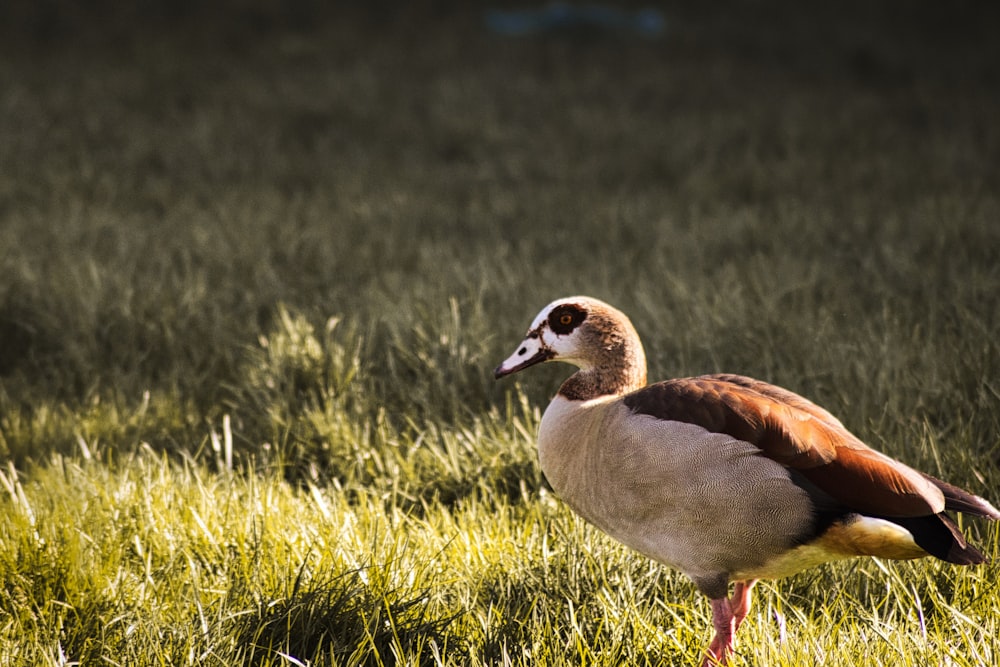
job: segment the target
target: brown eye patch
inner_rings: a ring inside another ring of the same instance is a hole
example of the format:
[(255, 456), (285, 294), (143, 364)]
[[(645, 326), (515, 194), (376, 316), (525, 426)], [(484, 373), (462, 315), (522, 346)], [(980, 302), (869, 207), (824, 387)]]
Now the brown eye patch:
[(586, 311), (575, 305), (571, 304), (563, 304), (552, 310), (548, 319), (549, 325), (552, 331), (559, 335), (564, 335), (571, 332), (585, 320), (587, 315)]

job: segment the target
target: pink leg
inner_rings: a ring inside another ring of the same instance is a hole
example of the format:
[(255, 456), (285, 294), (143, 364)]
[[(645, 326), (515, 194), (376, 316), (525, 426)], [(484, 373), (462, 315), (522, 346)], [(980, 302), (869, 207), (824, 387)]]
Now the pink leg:
[(737, 631), (750, 610), (752, 589), (758, 580), (752, 579), (751, 580), (739, 581), (734, 585), (734, 591), (730, 600), (730, 604), (734, 617), (734, 633)]
[(715, 635), (707, 651), (702, 667), (714, 667), (718, 665), (727, 665), (729, 656), (734, 652), (735, 636), (737, 630), (749, 611), (751, 600), (751, 592), (756, 580), (749, 580), (736, 582), (732, 598), (721, 598), (711, 600)]
[(725, 598), (711, 600), (713, 615), (713, 623), (715, 634), (708, 648), (702, 667), (713, 667), (727, 664), (729, 655), (733, 650), (734, 645), (735, 619), (731, 608), (729, 599)]

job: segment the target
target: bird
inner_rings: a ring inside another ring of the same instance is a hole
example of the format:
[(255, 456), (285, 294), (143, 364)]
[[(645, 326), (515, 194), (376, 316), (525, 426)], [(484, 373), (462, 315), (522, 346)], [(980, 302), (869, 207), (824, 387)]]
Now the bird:
[(828, 562), (861, 556), (905, 560), (931, 556), (951, 564), (972, 565), (987, 562), (983, 552), (967, 542), (949, 511), (998, 520), (1000, 512), (985, 499), (919, 471), (866, 445), (828, 411), (788, 389), (737, 374), (711, 374), (647, 383), (646, 357), (639, 336), (626, 314), (591, 296), (572, 296), (553, 301), (538, 313), (515, 352), (493, 370), (497, 380), (543, 362), (562, 361), (578, 367), (562, 384), (541, 417), (537, 437), (540, 468), (552, 489), (573, 511), (611, 537), (643, 555), (684, 573), (710, 601), (714, 635), (703, 655), (702, 667), (726, 665), (735, 650), (735, 634), (750, 610), (752, 588), (761, 579), (779, 579)]

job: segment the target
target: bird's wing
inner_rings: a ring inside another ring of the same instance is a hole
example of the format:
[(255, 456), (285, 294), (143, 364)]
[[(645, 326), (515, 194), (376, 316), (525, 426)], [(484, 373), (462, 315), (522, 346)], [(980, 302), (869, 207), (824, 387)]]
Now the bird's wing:
[(758, 447), (764, 456), (798, 472), (810, 482), (848, 509), (870, 515), (886, 517), (915, 517), (941, 513), (945, 508), (945, 500), (941, 490), (927, 477), (903, 464), (870, 448), (853, 435), (830, 413), (795, 393), (764, 382), (736, 375), (708, 375), (656, 383), (625, 396), (625, 405), (635, 413), (649, 415), (662, 420), (679, 421), (695, 424), (711, 432), (724, 433)]

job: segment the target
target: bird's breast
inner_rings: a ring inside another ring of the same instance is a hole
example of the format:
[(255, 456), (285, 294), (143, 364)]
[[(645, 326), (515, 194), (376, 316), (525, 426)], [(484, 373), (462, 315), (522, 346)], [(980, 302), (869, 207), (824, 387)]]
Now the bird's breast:
[(575, 402), (558, 396), (544, 413), (539, 434), (539, 464), (556, 493), (580, 515), (616, 539), (646, 555), (693, 575), (705, 572), (732, 571), (762, 562), (787, 549), (809, 530), (815, 514), (807, 493), (793, 483), (784, 467), (762, 456), (757, 447), (723, 434), (711, 433), (696, 425), (633, 414), (618, 397)]

